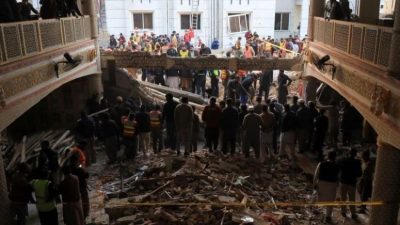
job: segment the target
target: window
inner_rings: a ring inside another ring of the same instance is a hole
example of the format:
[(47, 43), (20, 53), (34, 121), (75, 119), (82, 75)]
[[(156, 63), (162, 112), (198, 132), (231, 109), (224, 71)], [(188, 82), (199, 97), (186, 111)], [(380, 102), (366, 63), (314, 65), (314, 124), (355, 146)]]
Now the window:
[(228, 16), (229, 27), (229, 31), (230, 33), (234, 33), (245, 32), (249, 30), (250, 18), (250, 14), (239, 14), (229, 13)]
[(289, 30), (289, 13), (276, 13), (275, 16), (275, 30)]
[[(192, 14), (181, 14), (181, 29), (183, 30), (190, 29), (191, 26), (193, 29), (200, 30), (201, 28), (201, 14), (197, 14), (193, 15), (193, 19), (191, 20), (191, 15)], [(192, 25), (191, 22), (191, 21), (192, 21)]]
[(151, 13), (133, 13), (133, 19), (134, 27), (138, 29), (153, 29), (153, 14)]

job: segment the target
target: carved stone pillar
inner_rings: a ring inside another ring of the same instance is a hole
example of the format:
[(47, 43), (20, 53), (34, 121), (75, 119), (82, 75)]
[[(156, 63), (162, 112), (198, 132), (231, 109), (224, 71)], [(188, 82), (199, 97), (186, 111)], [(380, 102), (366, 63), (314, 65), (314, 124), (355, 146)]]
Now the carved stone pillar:
[(313, 17), (323, 17), (324, 15), (324, 9), (325, 1), (323, 0), (310, 0), (309, 10), (308, 29), (308, 35), (311, 41), (312, 39), (313, 41), (313, 27), (314, 23), (313, 21)]
[(379, 19), (380, 1), (381, 0), (362, 0), (360, 1), (359, 16), (359, 22), (363, 23), (372, 24), (377, 24)]
[(0, 210), (0, 220), (2, 224), (11, 224), (11, 219), (12, 221), (9, 211), (9, 207), (10, 209), (8, 194), (6, 179), (5, 171), (4, 166), (3, 157), (1, 153), (0, 155)]
[(374, 179), (372, 201), (383, 201), (385, 205), (379, 206), (373, 206), (370, 221), (370, 225), (393, 225), (397, 224), (400, 196), (400, 181), (399, 177), (400, 171), (400, 149), (397, 149), (379, 140)]
[[(400, 56), (400, 49), (398, 46), (398, 44), (400, 40), (400, 18), (399, 16), (395, 16), (395, 18), (392, 35), (390, 52), (388, 70), (388, 75), (397, 78), (395, 79), (400, 79), (400, 63), (398, 63), (398, 60)], [(396, 1), (394, 15), (400, 15), (400, 1)]]

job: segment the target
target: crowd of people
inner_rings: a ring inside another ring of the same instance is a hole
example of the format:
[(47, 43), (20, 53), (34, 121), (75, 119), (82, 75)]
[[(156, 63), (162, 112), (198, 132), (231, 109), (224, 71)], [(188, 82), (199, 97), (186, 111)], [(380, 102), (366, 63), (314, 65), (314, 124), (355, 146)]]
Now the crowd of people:
[(11, 22), (31, 20), (38, 19), (38, 18), (47, 19), (58, 18), (70, 16), (83, 16), (79, 8), (76, 0), (40, 0), (41, 5), (40, 10), (34, 8), (32, 4), (27, 0), (23, 0), (17, 4), (17, 0), (4, 0), (0, 2), (0, 23), (7, 22)]

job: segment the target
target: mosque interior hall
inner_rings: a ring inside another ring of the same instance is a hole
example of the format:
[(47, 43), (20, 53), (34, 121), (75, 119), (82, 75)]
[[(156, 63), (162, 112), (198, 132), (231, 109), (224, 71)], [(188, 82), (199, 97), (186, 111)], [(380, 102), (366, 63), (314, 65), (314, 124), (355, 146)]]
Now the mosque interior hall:
[(0, 7), (0, 225), (245, 225), (317, 225), (326, 224), (357, 225), (400, 225), (400, 62), (400, 16), (400, 1), (393, 0), (207, 0), (1, 0)]

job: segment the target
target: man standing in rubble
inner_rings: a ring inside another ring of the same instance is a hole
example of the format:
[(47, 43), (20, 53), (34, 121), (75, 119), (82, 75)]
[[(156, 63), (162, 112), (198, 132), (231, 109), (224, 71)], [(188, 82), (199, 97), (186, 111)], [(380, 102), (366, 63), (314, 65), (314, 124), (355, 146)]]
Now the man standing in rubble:
[(260, 129), (262, 126), (262, 122), (261, 117), (257, 114), (256, 114), (253, 106), (249, 106), (248, 111), (249, 112), (244, 118), (242, 126), (243, 132), (243, 151), (245, 155), (246, 158), (249, 158), (249, 150), (251, 146), (254, 150), (256, 159), (260, 159)]
[(140, 106), (140, 110), (136, 115), (137, 129), (136, 129), (138, 134), (139, 140), (139, 148), (143, 153), (143, 157), (147, 157), (149, 145), (150, 145), (150, 131), (151, 133), (150, 126), (150, 117), (148, 113), (146, 112), (146, 108), (145, 104)]
[(221, 110), (216, 104), (216, 99), (215, 97), (211, 97), (208, 105), (204, 108), (202, 116), (202, 119), (205, 124), (205, 129), (206, 145), (209, 150), (209, 152), (213, 152), (213, 150), (216, 150), (218, 146), (219, 134), (219, 130), (221, 115)]
[(267, 158), (272, 159), (274, 158), (273, 147), (273, 129), (275, 125), (276, 121), (275, 120), (274, 114), (269, 111), (269, 106), (267, 105), (263, 105), (262, 108), (262, 112), (260, 116), (262, 121), (261, 134), (260, 138), (261, 140), (261, 153), (264, 154), (264, 160), (266, 161)]
[(288, 87), (292, 82), (292, 80), (287, 76), (289, 75), (284, 74), (284, 70), (280, 70), (278, 77), (278, 94), (277, 92), (278, 98), (278, 102), (283, 105), (287, 103)]
[(138, 145), (136, 128), (137, 126), (137, 122), (136, 122), (134, 113), (129, 112), (128, 116), (123, 118), (122, 117), (123, 130), (122, 134), (123, 138), (123, 142), (125, 146), (125, 155), (127, 160), (134, 160), (137, 154), (137, 147)]
[[(336, 152), (332, 151), (328, 153), (328, 160), (322, 162), (318, 164), (315, 171), (314, 180), (314, 186), (316, 187), (318, 195), (318, 201), (323, 202), (331, 202), (335, 201), (336, 196), (336, 192), (338, 184), (339, 167), (336, 162)], [(325, 222), (330, 223), (332, 219), (333, 206), (327, 206), (325, 214)]]
[(289, 148), (289, 154), (292, 162), (292, 166), (296, 166), (295, 165), (297, 158), (295, 154), (296, 133), (297, 123), (297, 118), (295, 113), (291, 110), (290, 111), (290, 107), (287, 103), (284, 107), (285, 113), (284, 111), (281, 128), (280, 144), (280, 157), (284, 156), (286, 153), (286, 148)]
[[(356, 188), (357, 180), (362, 174), (361, 160), (356, 159), (357, 154), (357, 150), (353, 147), (350, 151), (350, 156), (339, 162), (340, 172), (340, 185), (341, 201), (345, 201), (349, 200), (350, 202), (354, 202), (355, 200)], [(354, 205), (350, 205), (350, 210), (352, 219), (357, 219), (356, 209)], [(341, 213), (343, 217), (347, 217), (346, 214), (346, 206), (341, 206)]]
[(192, 108), (188, 103), (188, 97), (182, 97), (181, 100), (181, 104), (180, 104), (175, 108), (174, 115), (175, 124), (178, 138), (177, 139), (177, 154), (179, 157), (180, 153), (180, 145), (183, 144), (184, 146), (185, 151), (184, 155), (187, 156), (189, 155), (191, 148), (191, 141), (193, 117), (193, 112)]
[(173, 98), (173, 94), (169, 93), (167, 94), (166, 95), (166, 102), (163, 107), (162, 114), (162, 120), (165, 124), (167, 134), (165, 146), (174, 150), (176, 149), (176, 133), (174, 117), (174, 113), (175, 109), (178, 104)]
[(96, 154), (94, 150), (94, 144), (95, 128), (95, 124), (93, 120), (87, 115), (86, 111), (82, 111), (80, 120), (79, 120), (76, 128), (75, 128), (77, 139), (84, 141), (86, 145), (85, 145), (83, 150), (84, 150), (85, 157), (87, 161), (87, 166), (90, 166), (91, 163), (95, 163), (96, 161)]
[(224, 154), (227, 154), (227, 150), (228, 144), (229, 142), (231, 156), (232, 154), (233, 156), (235, 152), (236, 140), (237, 130), (239, 126), (239, 115), (238, 111), (233, 105), (233, 100), (231, 99), (227, 99), (226, 104), (227, 102), (227, 106), (226, 108), (222, 110), (221, 123), (222, 132), (223, 136), (222, 143), (222, 150)]
[(101, 133), (103, 140), (104, 138), (105, 147), (106, 147), (105, 151), (108, 158), (108, 164), (113, 164), (116, 160), (117, 156), (117, 152), (120, 148), (119, 144), (119, 138), (120, 130), (117, 125), (115, 121), (111, 119), (109, 114), (105, 112), (103, 119), (101, 127)]
[(155, 103), (154, 108), (149, 114), (150, 116), (150, 123), (152, 142), (153, 146), (153, 150), (154, 154), (160, 153), (160, 150), (161, 152), (163, 146), (162, 143), (163, 143), (162, 136), (162, 125), (161, 120), (162, 122), (162, 117), (160, 109), (160, 107), (157, 103), (156, 105)]

